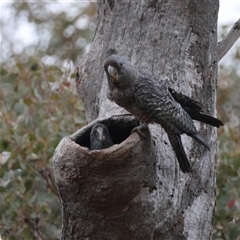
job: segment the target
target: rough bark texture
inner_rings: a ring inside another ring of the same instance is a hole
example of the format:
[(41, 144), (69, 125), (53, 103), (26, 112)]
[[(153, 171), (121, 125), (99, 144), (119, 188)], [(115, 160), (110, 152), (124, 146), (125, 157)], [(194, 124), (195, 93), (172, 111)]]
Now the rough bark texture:
[[(167, 0), (159, 1), (155, 0), (143, 1), (109, 1), (99, 1), (96, 33), (89, 53), (84, 59), (78, 71), (77, 89), (84, 103), (85, 107), (88, 125), (68, 138), (63, 139), (56, 150), (53, 161), (55, 177), (62, 198), (63, 218), (62, 239), (128, 239), (135, 240), (159, 239), (163, 240), (180, 239), (209, 239), (211, 235), (213, 214), (215, 202), (215, 194), (216, 129), (202, 124), (195, 124), (209, 142), (211, 149), (210, 153), (187, 137), (183, 136), (184, 147), (192, 168), (192, 173), (184, 174), (180, 171), (176, 158), (163, 129), (156, 125), (150, 125), (150, 137), (146, 140), (141, 140), (136, 133), (130, 134), (131, 130), (137, 123), (128, 116), (109, 118), (127, 112), (107, 99), (107, 83), (103, 68), (104, 55), (109, 47), (117, 49), (120, 55), (124, 56), (134, 65), (148, 73), (157, 76), (164, 74), (172, 79), (171, 87), (188, 95), (201, 102), (206, 113), (215, 115), (217, 64), (215, 50), (217, 43), (216, 31), (217, 27), (218, 0), (191, 1)], [(105, 150), (89, 151), (89, 134), (94, 123), (89, 123), (97, 119), (103, 119), (110, 129), (115, 145)], [(123, 137), (118, 138), (119, 134)]]

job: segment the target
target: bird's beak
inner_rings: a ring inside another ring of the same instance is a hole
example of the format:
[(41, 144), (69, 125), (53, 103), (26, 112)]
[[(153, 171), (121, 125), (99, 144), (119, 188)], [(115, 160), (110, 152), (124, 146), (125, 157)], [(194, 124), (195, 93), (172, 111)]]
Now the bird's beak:
[(118, 82), (118, 73), (117, 69), (113, 67), (110, 65), (109, 65), (107, 69), (108, 73), (109, 73), (110, 79), (113, 83)]

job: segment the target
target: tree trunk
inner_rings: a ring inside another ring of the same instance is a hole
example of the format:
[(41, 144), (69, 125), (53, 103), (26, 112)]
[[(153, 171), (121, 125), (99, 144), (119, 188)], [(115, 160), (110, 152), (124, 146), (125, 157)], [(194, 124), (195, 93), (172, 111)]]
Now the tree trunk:
[[(211, 147), (210, 152), (187, 136), (182, 137), (184, 147), (192, 168), (192, 172), (188, 174), (182, 173), (165, 132), (159, 125), (153, 124), (149, 125), (150, 132), (147, 140), (141, 140), (136, 132), (131, 135), (131, 129), (138, 125), (137, 121), (128, 115), (124, 116), (127, 112), (107, 99), (107, 83), (103, 67), (105, 53), (110, 48), (114, 48), (135, 66), (141, 70), (155, 76), (165, 75), (171, 79), (170, 83), (173, 88), (201, 102), (204, 112), (210, 115), (214, 115), (216, 111), (216, 95), (217, 63), (215, 51), (217, 43), (217, 30), (218, 0), (191, 1), (167, 0), (129, 1), (125, 2), (110, 0), (98, 1), (98, 12), (96, 32), (89, 54), (84, 58), (82, 63), (78, 70), (77, 89), (84, 103), (88, 125), (71, 136), (63, 139), (57, 148), (53, 160), (54, 173), (62, 200), (63, 220), (62, 239), (111, 239), (136, 240), (159, 239), (163, 240), (180, 239), (210, 239), (211, 235), (216, 186), (215, 180), (216, 174), (216, 129), (204, 124), (196, 123), (197, 128), (209, 143)], [(101, 122), (107, 125), (116, 145), (107, 149), (94, 151), (89, 150), (89, 136), (92, 126), (97, 122)]]

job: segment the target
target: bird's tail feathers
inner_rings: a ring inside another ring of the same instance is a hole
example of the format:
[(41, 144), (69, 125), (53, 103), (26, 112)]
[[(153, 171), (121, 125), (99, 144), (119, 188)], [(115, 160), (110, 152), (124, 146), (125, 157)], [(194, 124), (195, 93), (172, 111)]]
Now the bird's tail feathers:
[(185, 153), (183, 146), (182, 147), (181, 136), (178, 134), (177, 134), (170, 132), (172, 133), (168, 133), (169, 140), (174, 150), (178, 161), (181, 169), (183, 173), (186, 173), (191, 171), (190, 163), (189, 162)]
[(207, 142), (201, 135), (197, 133), (198, 134), (191, 134), (190, 136), (199, 143), (206, 147), (210, 152), (210, 148)]

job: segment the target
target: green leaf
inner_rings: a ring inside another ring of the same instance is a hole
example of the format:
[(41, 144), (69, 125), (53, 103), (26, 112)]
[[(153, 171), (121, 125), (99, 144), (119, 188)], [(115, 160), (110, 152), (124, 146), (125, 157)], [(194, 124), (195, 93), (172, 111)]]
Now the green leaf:
[[(0, 187), (0, 193), (5, 193), (6, 191), (5, 187), (1, 186)], [(1, 210), (1, 206), (0, 208)]]
[(38, 199), (37, 200), (38, 204), (42, 204), (46, 202), (50, 202), (54, 200), (55, 198), (55, 194), (51, 193), (42, 193), (38, 195)]
[(3, 76), (7, 74), (8, 72), (6, 69), (2, 68), (0, 68), (0, 75)]
[(31, 188), (33, 184), (34, 183), (30, 180), (27, 180), (24, 185), (25, 185), (25, 193), (27, 193)]
[(26, 108), (26, 106), (23, 102), (21, 98), (19, 101), (19, 102), (16, 103), (14, 107), (14, 112), (15, 110), (17, 114), (23, 114)]

